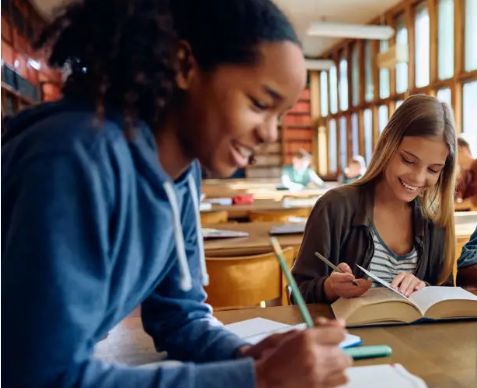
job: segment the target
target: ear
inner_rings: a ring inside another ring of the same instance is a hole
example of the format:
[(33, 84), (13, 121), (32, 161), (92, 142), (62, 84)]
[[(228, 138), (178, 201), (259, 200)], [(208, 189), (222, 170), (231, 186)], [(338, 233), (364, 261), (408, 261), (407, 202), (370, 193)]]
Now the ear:
[(176, 83), (179, 89), (186, 90), (189, 88), (193, 80), (197, 73), (198, 69), (198, 65), (196, 60), (192, 53), (191, 47), (188, 42), (184, 41), (180, 41), (178, 46), (177, 55), (177, 64)]

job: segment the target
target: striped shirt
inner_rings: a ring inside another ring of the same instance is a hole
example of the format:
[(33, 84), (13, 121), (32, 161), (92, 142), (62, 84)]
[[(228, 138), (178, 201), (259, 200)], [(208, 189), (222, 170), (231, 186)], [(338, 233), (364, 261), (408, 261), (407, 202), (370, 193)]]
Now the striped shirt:
[[(372, 232), (374, 247), (374, 254), (370, 264), (368, 270), (375, 274), (385, 281), (390, 283), (399, 272), (405, 272), (414, 273), (417, 265), (418, 257), (415, 247), (407, 254), (403, 255), (399, 255), (393, 252), (385, 243), (380, 236), (374, 225), (371, 232)], [(382, 286), (373, 280), (372, 287)]]

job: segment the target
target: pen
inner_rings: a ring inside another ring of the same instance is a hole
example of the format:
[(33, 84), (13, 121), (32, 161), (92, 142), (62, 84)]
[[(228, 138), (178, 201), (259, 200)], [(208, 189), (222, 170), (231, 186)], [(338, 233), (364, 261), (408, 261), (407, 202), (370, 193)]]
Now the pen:
[(301, 294), (296, 283), (287, 266), (283, 257), (283, 253), (281, 248), (276, 238), (271, 236), (271, 243), (276, 255), (278, 259), (282, 270), (284, 274), (287, 279), (288, 283), (292, 289), (293, 296), (298, 305), (302, 317), (306, 324), (308, 328), (314, 327), (314, 323), (308, 310)]
[[(343, 271), (333, 264), (318, 252), (315, 252), (315, 255), (327, 265), (335, 271), (339, 272), (340, 273), (344, 273)], [(358, 286), (358, 285), (355, 280), (352, 280), (352, 284), (356, 286)]]

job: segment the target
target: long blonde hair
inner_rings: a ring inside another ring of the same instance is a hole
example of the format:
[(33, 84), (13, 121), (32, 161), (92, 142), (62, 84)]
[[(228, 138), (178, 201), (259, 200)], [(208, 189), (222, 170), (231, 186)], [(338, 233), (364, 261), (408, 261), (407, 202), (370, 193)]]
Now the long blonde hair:
[(447, 145), (449, 153), (443, 169), (436, 184), (423, 192), (420, 196), (420, 201), (424, 214), (435, 223), (444, 228), (446, 233), (444, 265), (439, 276), (439, 283), (445, 282), (452, 271), (455, 284), (456, 274), (456, 263), (455, 250), (456, 245), (454, 213), (454, 201), (457, 152), (457, 139), (453, 114), (451, 109), (446, 103), (440, 102), (437, 98), (425, 95), (412, 95), (404, 101), (392, 116), (379, 138), (378, 143), (366, 172), (362, 178), (353, 184), (361, 185), (377, 181), (382, 175), (401, 143), (404, 137), (431, 137), (442, 136)]

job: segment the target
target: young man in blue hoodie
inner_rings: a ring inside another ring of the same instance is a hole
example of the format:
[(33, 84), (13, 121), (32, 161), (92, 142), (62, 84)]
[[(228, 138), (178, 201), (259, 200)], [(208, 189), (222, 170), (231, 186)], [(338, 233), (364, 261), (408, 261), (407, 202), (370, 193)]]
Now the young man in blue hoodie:
[[(305, 82), (304, 57), (292, 26), (270, 0), (78, 0), (65, 7), (40, 38), (39, 46), (51, 44), (50, 65), (72, 67), (62, 100), (32, 108), (11, 119), (2, 143), (2, 353), (2, 383), (8, 388), (127, 388), (131, 387), (250, 388), (296, 387), (321, 388), (338, 386), (345, 382), (344, 370), (351, 363), (337, 346), (344, 337), (344, 328), (333, 322), (310, 330), (275, 336), (253, 347), (224, 329), (213, 317), (202, 287), (208, 281), (201, 235), (198, 200), (200, 192), (200, 164), (224, 177), (245, 166), (259, 145), (276, 141), (278, 116), (294, 104)], [(170, 358), (185, 361), (178, 367), (143, 369), (107, 364), (91, 358), (94, 344), (141, 302), (144, 328), (153, 338), (157, 349), (166, 350)]]

